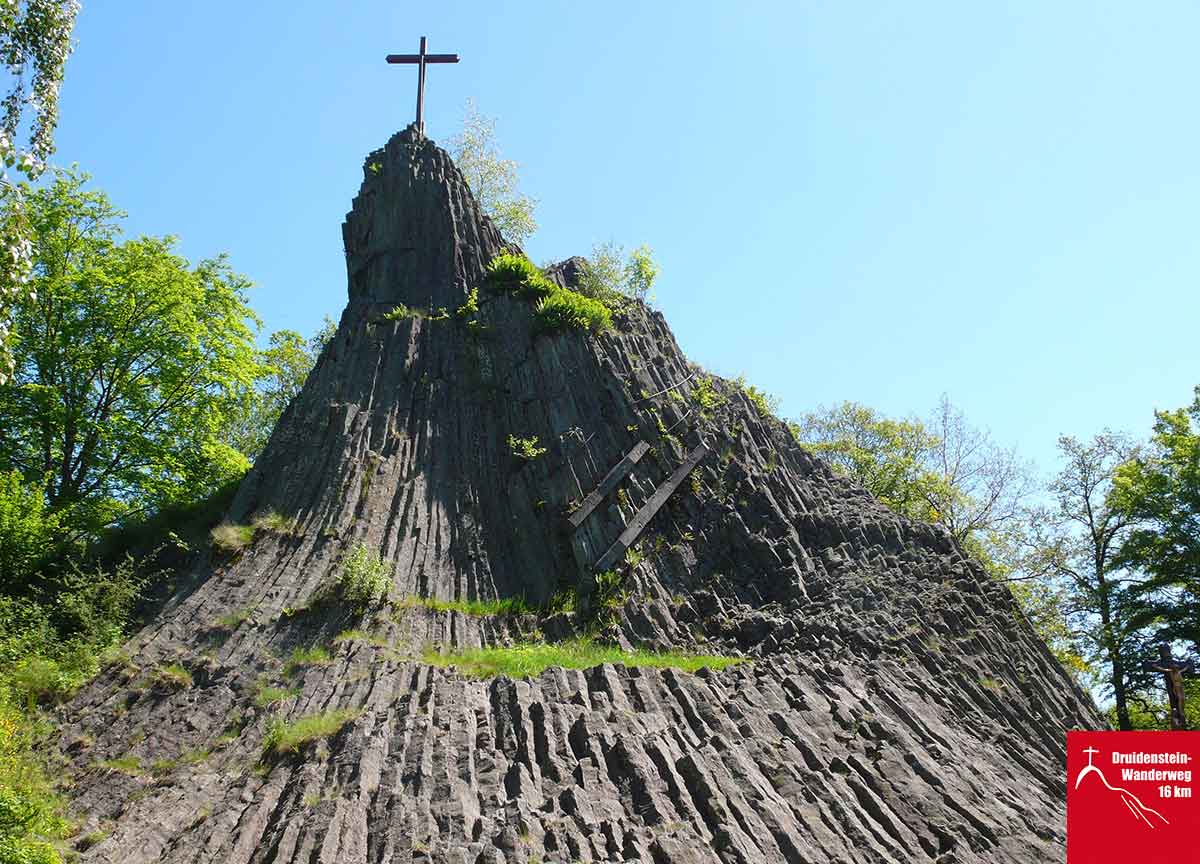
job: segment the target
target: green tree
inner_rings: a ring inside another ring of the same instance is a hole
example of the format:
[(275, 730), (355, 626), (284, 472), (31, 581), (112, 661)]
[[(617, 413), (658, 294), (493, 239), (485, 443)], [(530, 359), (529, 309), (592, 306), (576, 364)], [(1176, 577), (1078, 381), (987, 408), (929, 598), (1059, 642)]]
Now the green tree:
[(314, 336), (307, 339), (295, 331), (286, 329), (270, 334), (268, 349), (258, 352), (259, 374), (254, 387), (247, 391), (243, 404), (231, 415), (224, 437), (227, 443), (252, 462), (261, 453), (285, 408), (300, 391), (328, 338), (325, 334), (332, 322), (327, 319), (325, 327)]
[(40, 484), (27, 484), (17, 471), (0, 472), (0, 593), (19, 593), (27, 582), (30, 575), (38, 570), (41, 563), (60, 541), (60, 514), (48, 512), (45, 504), (44, 491)]
[(1113, 481), (1112, 506), (1139, 524), (1126, 538), (1117, 553), (1117, 564), (1143, 571), (1149, 578), (1139, 587), (1135, 600), (1139, 621), (1155, 627), (1155, 639), (1188, 644), (1193, 654), (1200, 654), (1200, 386), (1190, 408), (1157, 412), (1149, 447), (1120, 466)]
[(462, 130), (452, 143), (452, 152), (454, 160), (483, 211), (489, 216), (505, 238), (521, 246), (538, 228), (533, 213), (537, 202), (519, 192), (518, 164), (514, 161), (502, 158), (495, 140), (495, 120), (480, 115), (473, 100), (468, 100)]
[(660, 270), (649, 247), (643, 245), (626, 255), (623, 247), (612, 242), (596, 244), (581, 271), (579, 285), (575, 288), (581, 294), (599, 300), (614, 309), (618, 309), (632, 300), (647, 301)]
[(47, 503), (53, 511), (71, 510), (76, 521), (94, 530), (128, 509), (152, 510), (174, 500), (201, 498), (247, 467), (246, 458), (220, 439), (222, 430), (258, 374), (253, 338), (257, 320), (246, 304), (247, 281), (232, 271), (223, 257), (191, 265), (173, 252), (173, 238), (145, 237), (119, 242), (119, 216), (103, 193), (84, 190), (85, 176), (63, 170), (48, 185), (27, 193), (28, 211), (38, 241), (33, 281), (37, 293), (18, 302), (13, 314), (19, 336), (13, 380), (0, 388), (0, 469), (16, 469), (27, 479), (42, 478)]
[[(14, 169), (32, 179), (39, 177), (54, 149), (54, 133), (58, 117), (58, 96), (68, 57), (72, 50), (71, 35), (80, 4), (74, 0), (10, 0), (0, 4), (0, 56), (10, 76), (10, 89), (3, 102), (3, 119), (0, 123), (0, 158), (6, 169)], [(0, 266), (0, 386), (11, 376), (15, 361), (11, 351), (15, 339), (10, 326), (13, 303), (30, 292), (29, 282), (32, 265), (32, 238), (21, 187), (9, 180), (6, 174), (0, 178)], [(35, 110), (29, 124), (29, 150), (21, 149), (17, 136), (29, 105)]]
[(1042, 571), (1029, 571), (1025, 545), (1027, 512), (1024, 505), (1034, 488), (1030, 470), (1011, 450), (997, 446), (986, 433), (970, 425), (962, 413), (944, 397), (929, 422), (914, 418), (893, 420), (868, 407), (850, 402), (807, 413), (789, 425), (798, 441), (825, 458), (837, 472), (853, 478), (889, 508), (911, 519), (941, 524), (992, 577), (1005, 582), (1036, 631), (1059, 660), (1078, 675), (1089, 669), (1068, 619), (1068, 596), (1063, 587), (1045, 578)]
[(854, 479), (895, 512), (920, 521), (936, 521), (937, 513), (932, 509), (930, 501), (944, 494), (935, 488), (941, 480), (926, 466), (938, 441), (919, 419), (893, 420), (866, 406), (847, 401), (835, 406), (806, 413), (789, 425), (798, 441), (825, 458), (836, 471)]
[(1107, 431), (1084, 443), (1067, 435), (1059, 439), (1059, 449), (1065, 463), (1048, 488), (1055, 503), (1034, 511), (1028, 524), (1024, 568), (1046, 584), (1055, 586), (1066, 594), (1069, 619), (1090, 660), (1099, 666), (1102, 686), (1114, 697), (1116, 719), (1121, 729), (1131, 729), (1130, 698), (1140, 674), (1136, 659), (1143, 649), (1134, 600), (1139, 594), (1140, 577), (1122, 567), (1116, 554), (1137, 526), (1135, 517), (1111, 504), (1112, 483), (1123, 465), (1137, 456), (1137, 447), (1125, 437)]

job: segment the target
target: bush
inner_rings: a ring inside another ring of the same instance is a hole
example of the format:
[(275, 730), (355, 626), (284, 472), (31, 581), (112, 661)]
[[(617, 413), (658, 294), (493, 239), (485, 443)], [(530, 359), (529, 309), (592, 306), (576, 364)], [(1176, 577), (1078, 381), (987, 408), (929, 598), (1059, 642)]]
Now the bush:
[(577, 291), (585, 296), (601, 301), (608, 306), (619, 310), (633, 300), (646, 301), (660, 269), (653, 260), (651, 250), (645, 246), (639, 247), (626, 257), (623, 248), (613, 243), (597, 244), (581, 272)]
[(541, 299), (535, 308), (535, 319), (539, 330), (543, 332), (552, 332), (565, 329), (581, 329), (596, 332), (611, 328), (612, 312), (604, 303), (569, 290), (559, 289)]
[(390, 592), (391, 584), (391, 574), (390, 569), (377, 554), (372, 553), (363, 543), (357, 543), (346, 559), (336, 582), (336, 586), (341, 598), (359, 609), (364, 610), (385, 600)]
[(66, 836), (68, 825), (63, 816), (64, 804), (55, 792), (42, 762), (33, 754), (32, 745), (38, 734), (35, 722), (21, 713), (16, 704), (0, 694), (0, 863), (5, 864), (60, 864), (61, 860), (50, 843)]
[(60, 516), (46, 511), (43, 489), (38, 486), (26, 485), (17, 471), (0, 473), (0, 590), (12, 593), (22, 593), (26, 588), (50, 549), (56, 545), (60, 530)]

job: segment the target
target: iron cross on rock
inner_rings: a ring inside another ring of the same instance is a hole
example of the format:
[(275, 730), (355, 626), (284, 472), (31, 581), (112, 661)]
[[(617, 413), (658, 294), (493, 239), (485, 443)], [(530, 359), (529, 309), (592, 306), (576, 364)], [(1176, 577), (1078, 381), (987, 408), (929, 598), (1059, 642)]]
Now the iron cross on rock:
[(416, 124), (419, 131), (424, 132), (423, 111), (423, 99), (426, 65), (432, 63), (459, 63), (459, 56), (455, 54), (426, 54), (426, 36), (421, 36), (420, 41), (420, 49), (418, 54), (395, 54), (387, 55), (386, 62), (390, 64), (418, 64), (418, 84), (416, 110)]

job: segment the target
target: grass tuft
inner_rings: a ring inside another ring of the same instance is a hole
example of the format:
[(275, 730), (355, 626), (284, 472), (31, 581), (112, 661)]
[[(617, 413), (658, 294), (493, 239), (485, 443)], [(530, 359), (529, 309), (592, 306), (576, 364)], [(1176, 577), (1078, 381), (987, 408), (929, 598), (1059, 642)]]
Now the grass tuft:
[(155, 675), (155, 681), (171, 689), (180, 690), (192, 687), (194, 682), (191, 673), (180, 664), (168, 664), (157, 669)]
[(267, 511), (254, 519), (251, 526), (253, 530), (268, 531), (283, 534), (292, 534), (293, 520), (274, 511)]
[(213, 544), (219, 549), (226, 552), (234, 552), (239, 551), (249, 546), (253, 538), (254, 527), (223, 522), (212, 529), (210, 534)]
[(331, 661), (330, 651), (321, 646), (313, 646), (308, 648), (296, 648), (290, 656), (284, 667), (284, 675), (291, 675), (298, 669), (310, 666), (321, 666), (328, 665)]
[(422, 655), (423, 662), (440, 667), (454, 666), (467, 677), (487, 678), (503, 675), (516, 678), (536, 676), (546, 669), (553, 667), (584, 669), (607, 663), (619, 663), (631, 667), (672, 668), (693, 673), (703, 668), (722, 669), (745, 661), (741, 658), (718, 655), (690, 654), (675, 652), (654, 652), (643, 650), (625, 651), (615, 646), (600, 644), (587, 639), (558, 643), (526, 643), (513, 646), (458, 650), (443, 654), (432, 648), (426, 649)]
[(302, 693), (302, 688), (284, 688), (274, 687), (261, 683), (255, 694), (254, 704), (262, 709), (278, 702), (292, 698)]
[(343, 709), (302, 717), (290, 723), (277, 718), (270, 723), (267, 729), (263, 744), (263, 756), (280, 755), (297, 751), (310, 742), (330, 737), (338, 732), (347, 724), (359, 716), (362, 711), (347, 709)]

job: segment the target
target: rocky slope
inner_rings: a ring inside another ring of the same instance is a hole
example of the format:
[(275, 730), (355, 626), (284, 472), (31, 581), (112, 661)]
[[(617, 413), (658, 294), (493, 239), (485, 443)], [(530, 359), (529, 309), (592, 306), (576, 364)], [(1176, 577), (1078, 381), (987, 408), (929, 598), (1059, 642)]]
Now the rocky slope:
[[(73, 784), (73, 809), (87, 821), (79, 845), (84, 861), (141, 862), (807, 862), (1034, 862), (1063, 860), (1065, 729), (1101, 725), (1093, 707), (1042, 646), (1001, 585), (991, 584), (940, 529), (901, 520), (804, 450), (736, 384), (707, 375), (684, 358), (660, 314), (633, 303), (604, 334), (536, 332), (531, 302), (486, 290), (485, 264), (509, 247), (476, 205), (449, 156), (410, 128), (366, 159), (363, 185), (344, 226), (350, 297), (333, 340), (239, 491), (228, 520), (241, 525), (274, 513), (241, 552), (203, 551), (168, 606), (64, 712), (62, 745)], [(594, 566), (692, 452), (700, 458), (636, 537), (632, 555), (613, 554), (626, 598), (606, 634), (624, 645), (736, 654), (749, 662), (697, 673), (611, 665), (481, 681), (423, 661), (423, 652), (564, 637), (603, 615)], [(359, 543), (381, 556), (392, 584), (392, 603), (360, 616), (349, 604), (318, 599)], [(576, 614), (475, 615), (431, 609), (405, 598), (522, 599), (532, 607), (575, 592)], [(273, 717), (287, 721), (340, 710), (338, 731), (288, 753), (261, 759)], [(596, 505), (587, 498), (641, 441), (650, 446)], [(526, 460), (515, 455), (508, 438), (533, 439), (547, 452)], [(547, 271), (560, 285), (573, 283), (575, 260)], [(327, 647), (307, 663), (287, 661), (297, 648)], [(479, 312), (456, 313), (478, 287)], [(400, 303), (420, 315), (388, 315)]]

